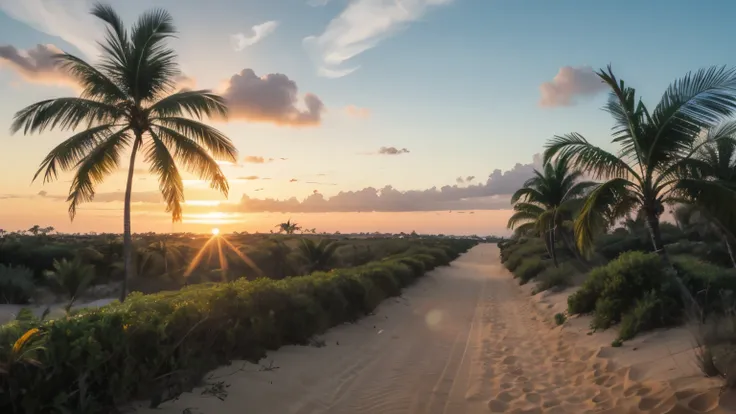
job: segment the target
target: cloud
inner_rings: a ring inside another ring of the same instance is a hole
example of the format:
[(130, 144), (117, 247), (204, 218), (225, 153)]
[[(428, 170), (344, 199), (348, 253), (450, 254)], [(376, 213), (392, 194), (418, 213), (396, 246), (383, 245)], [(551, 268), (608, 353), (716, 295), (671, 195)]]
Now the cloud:
[(360, 118), (367, 118), (369, 117), (371, 113), (369, 109), (365, 108), (358, 107), (354, 105), (348, 105), (344, 110), (346, 114), (353, 117)]
[(231, 45), (235, 51), (240, 51), (259, 42), (274, 32), (279, 24), (277, 21), (268, 21), (251, 27), (249, 36), (242, 33), (238, 33), (231, 35)]
[(95, 41), (100, 38), (98, 29), (101, 21), (90, 14), (91, 2), (87, 1), (68, 1), (62, 2), (51, 0), (0, 0), (0, 10), (10, 17), (46, 34), (59, 37), (78, 49), (90, 59), (95, 59), (100, 55)]
[(265, 158), (261, 156), (259, 156), (249, 155), (244, 158), (244, 162), (246, 163), (250, 163), (261, 164), (270, 162), (274, 161), (274, 158)]
[(303, 99), (304, 110), (299, 108), (298, 88), (295, 82), (283, 74), (274, 73), (258, 77), (252, 69), (243, 69), (240, 73), (233, 75), (227, 83), (226, 88), (222, 95), (229, 103), (229, 116), (234, 119), (243, 119), (255, 122), (263, 122), (291, 126), (313, 126), (321, 123), (321, 116), (325, 109), (323, 102), (315, 94), (307, 93)]
[(368, 187), (361, 190), (341, 192), (327, 199), (323, 194), (312, 194), (302, 200), (293, 197), (285, 200), (252, 198), (245, 194), (238, 204), (228, 206), (234, 211), (247, 212), (286, 212), (290, 213), (309, 212), (366, 212), (370, 211), (387, 212), (510, 209), (510, 195), (514, 192), (529, 178), (533, 175), (533, 170), (541, 168), (542, 158), (540, 154), (536, 154), (531, 164), (517, 164), (508, 171), (495, 170), (490, 174), (485, 182), (463, 187), (456, 185), (420, 190), (400, 191), (389, 185), (380, 188)]
[(322, 34), (304, 38), (303, 43), (305, 48), (317, 65), (319, 76), (335, 78), (345, 76), (357, 70), (359, 66), (353, 65), (347, 68), (342, 67), (347, 61), (376, 46), (382, 41), (394, 35), (422, 17), (433, 7), (452, 3), (453, 0), (397, 0), (393, 1), (379, 0), (352, 0), (341, 13), (329, 23)]
[(392, 147), (382, 147), (378, 150), (378, 154), (385, 155), (399, 155), (409, 153), (411, 152), (406, 148), (403, 148), (399, 149), (395, 147), (391, 146)]
[(553, 81), (543, 83), (540, 87), (541, 97), (538, 105), (545, 107), (550, 107), (571, 106), (577, 103), (578, 98), (582, 98), (591, 97), (606, 90), (606, 86), (596, 74), (591, 67), (587, 66), (576, 67), (566, 66), (561, 68), (552, 80)]
[(293, 178), (289, 180), (290, 183), (297, 182), (298, 180), (294, 178)]
[(252, 180), (257, 180), (261, 178), (258, 176), (252, 175), (250, 176), (238, 177), (237, 180), (247, 180), (251, 181)]
[(64, 53), (59, 48), (51, 44), (45, 45), (40, 44), (35, 47), (25, 50), (20, 50), (10, 45), (0, 46), (0, 68), (6, 67), (18, 73), (22, 78), (28, 82), (72, 87), (77, 88), (79, 83), (67, 72), (59, 68), (57, 61), (52, 57), (56, 54)]
[(187, 89), (191, 90), (196, 88), (196, 79), (185, 74), (181, 73), (175, 77), (176, 89)]
[(461, 176), (456, 178), (456, 183), (460, 184), (467, 183), (471, 183), (475, 178), (475, 176), (471, 176), (463, 177)]

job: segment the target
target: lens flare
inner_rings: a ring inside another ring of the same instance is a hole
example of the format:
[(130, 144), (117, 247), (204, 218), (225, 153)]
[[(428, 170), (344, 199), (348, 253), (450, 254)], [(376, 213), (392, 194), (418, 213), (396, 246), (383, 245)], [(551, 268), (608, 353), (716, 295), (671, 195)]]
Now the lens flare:
[(220, 229), (218, 228), (212, 228), (211, 232), (214, 236), (218, 236), (220, 233)]

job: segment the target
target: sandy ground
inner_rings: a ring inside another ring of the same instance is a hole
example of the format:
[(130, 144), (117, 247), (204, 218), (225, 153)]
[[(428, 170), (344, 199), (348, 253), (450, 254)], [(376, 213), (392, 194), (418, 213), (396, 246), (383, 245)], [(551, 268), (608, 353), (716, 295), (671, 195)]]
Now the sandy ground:
[(497, 246), (482, 243), (447, 267), (435, 270), (399, 298), (388, 300), (374, 314), (356, 323), (333, 328), (324, 337), (325, 347), (289, 346), (279, 349), (257, 364), (237, 362), (209, 373), (208, 384), (225, 383), (227, 394), (217, 398), (197, 389), (155, 409), (138, 408), (139, 413), (235, 414), (378, 413), (588, 413), (730, 413), (732, 396), (718, 392), (717, 384), (699, 377), (693, 372), (691, 345), (656, 333), (632, 341), (621, 348), (609, 347), (615, 333), (587, 335), (584, 318), (573, 319), (561, 327), (554, 327), (550, 320), (565, 294), (529, 296), (529, 292), (519, 288), (499, 262)]

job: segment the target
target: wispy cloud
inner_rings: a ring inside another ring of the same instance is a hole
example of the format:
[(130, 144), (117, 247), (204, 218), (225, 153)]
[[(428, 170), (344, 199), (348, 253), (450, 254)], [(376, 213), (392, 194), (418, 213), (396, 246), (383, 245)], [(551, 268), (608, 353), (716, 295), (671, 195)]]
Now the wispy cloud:
[(381, 147), (378, 151), (377, 153), (381, 155), (398, 155), (410, 153), (410, 151), (406, 148), (399, 148), (391, 146), (392, 147)]
[(79, 84), (67, 71), (61, 70), (53, 56), (62, 52), (59, 48), (51, 44), (47, 45), (38, 44), (36, 47), (25, 50), (20, 50), (11, 45), (0, 46), (0, 68), (6, 67), (16, 72), (25, 80), (29, 82), (47, 84), (77, 88)]
[(239, 33), (234, 34), (230, 36), (232, 48), (236, 51), (241, 51), (248, 47), (256, 44), (274, 32), (279, 25), (278, 21), (265, 21), (267, 22), (252, 26), (249, 34)]
[(423, 17), (431, 8), (451, 3), (455, 0), (353, 0), (348, 5), (339, 15), (330, 22), (322, 34), (304, 38), (303, 44), (317, 65), (317, 71), (320, 76), (335, 78), (345, 76), (358, 69), (360, 65), (343, 66), (347, 61), (374, 47), (387, 38), (392, 36), (412, 23)]
[[(268, 158), (261, 156), (251, 155), (249, 155), (244, 158), (244, 162), (246, 163), (250, 163), (259, 164), (268, 163), (272, 162), (276, 160), (275, 158)], [(286, 158), (280, 158), (280, 160), (286, 160)]]
[(551, 81), (543, 83), (540, 87), (541, 98), (538, 104), (543, 107), (550, 107), (571, 106), (577, 103), (578, 98), (591, 97), (601, 92), (606, 90), (606, 86), (602, 81), (589, 66), (574, 67), (570, 66), (566, 66), (559, 69), (558, 73)]
[(0, 10), (15, 20), (22, 22), (37, 30), (50, 35), (59, 37), (76, 47), (89, 59), (96, 59), (99, 53), (95, 42), (99, 37), (99, 21), (89, 13), (93, 2), (87, 0), (75, 1), (39, 0), (0, 0)]
[(371, 113), (369, 109), (360, 107), (353, 105), (347, 105), (344, 110), (346, 114), (352, 117), (359, 118), (368, 118)]

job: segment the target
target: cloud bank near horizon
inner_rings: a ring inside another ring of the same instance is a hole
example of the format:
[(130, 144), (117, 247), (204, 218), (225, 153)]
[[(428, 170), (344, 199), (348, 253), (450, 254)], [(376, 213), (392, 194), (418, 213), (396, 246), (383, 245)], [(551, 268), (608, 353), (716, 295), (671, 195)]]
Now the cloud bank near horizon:
[[(534, 169), (541, 168), (542, 160), (541, 154), (535, 154), (531, 163), (527, 164), (518, 163), (507, 172), (496, 168), (483, 183), (469, 184), (476, 178), (472, 176), (463, 177), (464, 185), (458, 184), (419, 190), (400, 191), (389, 184), (381, 188), (369, 187), (353, 191), (342, 191), (329, 198), (311, 189), (310, 195), (300, 201), (296, 196), (287, 199), (257, 198), (244, 194), (238, 203), (223, 202), (218, 208), (223, 211), (249, 213), (317, 213), (340, 212), (400, 212), (423, 211), (464, 210), (487, 210), (510, 209), (510, 197), (533, 173)], [(160, 204), (162, 200), (160, 193), (153, 191), (134, 192), (132, 199), (138, 203)], [(36, 195), (0, 194), (0, 199), (25, 198), (39, 197), (61, 201), (65, 200), (67, 196), (50, 194), (43, 191)], [(123, 202), (123, 191), (97, 193), (92, 203), (107, 202)], [(304, 181), (309, 184), (336, 185), (332, 183)], [(240, 178), (250, 181), (256, 176)], [(291, 182), (301, 181), (294, 178)], [(195, 200), (190, 196), (187, 200)], [(260, 188), (254, 191), (264, 190)]]

